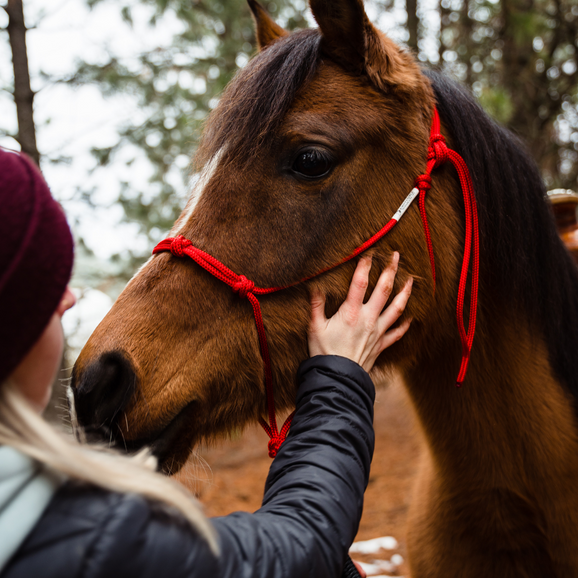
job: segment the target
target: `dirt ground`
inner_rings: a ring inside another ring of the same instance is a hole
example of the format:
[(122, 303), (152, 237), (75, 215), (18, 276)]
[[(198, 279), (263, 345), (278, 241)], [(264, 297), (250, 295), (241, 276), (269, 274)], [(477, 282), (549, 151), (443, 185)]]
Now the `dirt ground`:
[[(421, 440), (413, 413), (403, 387), (397, 381), (385, 388), (378, 388), (375, 410), (376, 447), (368, 487), (365, 498), (365, 507), (356, 541), (362, 541), (387, 536), (393, 536), (398, 541), (397, 548), (382, 550), (376, 554), (354, 554), (353, 558), (373, 565), (368, 567), (368, 575), (391, 576), (409, 576), (406, 562), (405, 525), (421, 444)], [(179, 480), (198, 495), (210, 516), (218, 516), (239, 510), (252, 512), (260, 506), (265, 480), (271, 461), (267, 454), (267, 436), (259, 426), (249, 427), (239, 438), (223, 442), (215, 447), (201, 450), (179, 474)]]

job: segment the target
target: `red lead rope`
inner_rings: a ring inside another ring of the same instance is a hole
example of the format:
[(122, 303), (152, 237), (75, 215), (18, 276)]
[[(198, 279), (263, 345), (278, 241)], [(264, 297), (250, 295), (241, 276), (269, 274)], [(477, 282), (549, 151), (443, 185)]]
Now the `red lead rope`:
[[(416, 178), (416, 185), (419, 190), (419, 206), (430, 258), (434, 287), (436, 279), (433, 248), (425, 208), (425, 197), (431, 186), (431, 171), (449, 160), (454, 165), (459, 178), (462, 190), (465, 209), (465, 224), (466, 228), (464, 252), (457, 299), (457, 322), (462, 348), (462, 360), (456, 383), (459, 388), (463, 384), (467, 369), (475, 331), (479, 277), (479, 237), (477, 208), (473, 185), (467, 165), (461, 156), (453, 150), (448, 148), (444, 138), (440, 132), (440, 120), (436, 107), (434, 110), (428, 152), (426, 172)], [(467, 330), (464, 324), (464, 305), (470, 258), (473, 252), (469, 321)]]
[[(260, 418), (260, 423), (270, 438), (268, 446), (270, 458), (275, 457), (289, 430), (294, 413), (290, 414), (279, 432), (277, 427), (271, 366), (265, 328), (260, 305), (257, 295), (265, 295), (286, 289), (313, 278), (338, 266), (354, 258), (373, 245), (388, 233), (397, 223), (419, 192), (419, 204), (432, 268), (433, 280), (435, 289), (435, 269), (433, 249), (425, 209), (425, 196), (431, 185), (431, 171), (448, 160), (454, 165), (458, 173), (464, 197), (466, 224), (466, 235), (463, 261), (459, 287), (457, 309), (458, 327), (462, 345), (462, 361), (457, 381), (459, 387), (462, 383), (466, 373), (475, 329), (479, 267), (479, 247), (477, 213), (476, 205), (472, 182), (466, 164), (456, 152), (447, 148), (444, 137), (440, 133), (440, 123), (437, 109), (434, 110), (427, 161), (426, 173), (416, 178), (416, 185), (388, 223), (379, 231), (345, 258), (311, 276), (285, 286), (264, 288), (258, 287), (243, 275), (238, 275), (212, 256), (193, 245), (190, 240), (180, 236), (163, 240), (153, 249), (153, 254), (169, 250), (176, 257), (188, 256), (209, 273), (229, 286), (241, 297), (249, 300), (252, 306), (264, 368), (269, 424)], [(470, 318), (467, 331), (464, 326), (463, 313), (467, 278), (473, 241), (473, 265), (471, 293)]]

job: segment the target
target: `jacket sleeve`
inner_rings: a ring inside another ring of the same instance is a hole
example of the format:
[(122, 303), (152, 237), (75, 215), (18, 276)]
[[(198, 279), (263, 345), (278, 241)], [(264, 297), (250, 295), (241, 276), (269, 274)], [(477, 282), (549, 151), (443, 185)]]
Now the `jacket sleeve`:
[(302, 363), (298, 374), (299, 384), (296, 413), (288, 436), (272, 465), (266, 484), (263, 506), (255, 514), (237, 513), (214, 519), (223, 554), (219, 560), (219, 578), (259, 577), (268, 578), (319, 578), (340, 576), (345, 557), (358, 528), (374, 445), (373, 416), (374, 387), (367, 373), (358, 365), (347, 359), (334, 356), (319, 356)]

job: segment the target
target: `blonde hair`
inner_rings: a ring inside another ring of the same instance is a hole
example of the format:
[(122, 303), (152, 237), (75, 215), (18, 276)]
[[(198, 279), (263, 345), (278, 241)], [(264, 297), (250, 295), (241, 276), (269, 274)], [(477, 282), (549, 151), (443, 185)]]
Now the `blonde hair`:
[(102, 447), (81, 445), (73, 436), (60, 432), (43, 419), (30, 405), (15, 386), (7, 382), (0, 385), (0, 445), (10, 446), (51, 469), (73, 479), (93, 484), (112, 491), (123, 493), (137, 493), (180, 513), (209, 545), (214, 554), (218, 554), (218, 547), (214, 529), (204, 514), (198, 501), (180, 484), (155, 472), (156, 461), (146, 449), (132, 458)]

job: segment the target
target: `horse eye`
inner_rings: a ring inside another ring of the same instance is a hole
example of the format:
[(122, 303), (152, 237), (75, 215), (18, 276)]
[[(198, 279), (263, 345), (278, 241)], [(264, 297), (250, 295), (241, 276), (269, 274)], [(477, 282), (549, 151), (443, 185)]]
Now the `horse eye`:
[(332, 161), (328, 156), (315, 149), (308, 149), (299, 153), (292, 166), (292, 170), (302, 176), (309, 178), (319, 178), (326, 175), (332, 169)]

